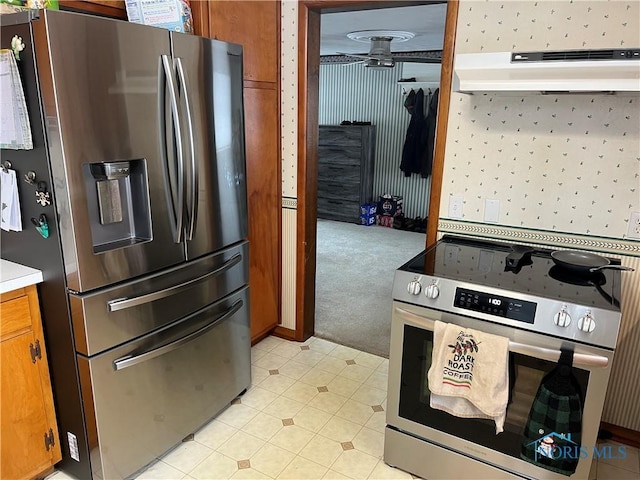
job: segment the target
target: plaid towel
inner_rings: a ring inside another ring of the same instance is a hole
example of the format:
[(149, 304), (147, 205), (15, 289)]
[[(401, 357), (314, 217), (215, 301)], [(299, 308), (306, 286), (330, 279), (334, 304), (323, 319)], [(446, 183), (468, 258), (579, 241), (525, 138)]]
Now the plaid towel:
[[(543, 468), (569, 476), (575, 472), (580, 456), (582, 416), (582, 397), (579, 386), (570, 371), (572, 356), (572, 352), (563, 352), (558, 366), (543, 379), (535, 397), (524, 432), (521, 453), (522, 458)], [(567, 355), (571, 356), (567, 366)]]

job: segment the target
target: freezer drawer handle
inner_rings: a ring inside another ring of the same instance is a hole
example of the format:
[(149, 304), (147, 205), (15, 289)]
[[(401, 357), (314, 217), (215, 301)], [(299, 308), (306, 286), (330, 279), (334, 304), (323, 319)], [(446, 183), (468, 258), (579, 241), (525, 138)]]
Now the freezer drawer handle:
[(130, 367), (173, 351), (203, 335), (223, 321), (237, 312), (243, 305), (243, 300), (238, 300), (227, 310), (220, 316), (210, 323), (199, 329), (181, 338), (162, 346), (148, 351), (139, 355), (133, 356), (125, 356), (113, 361), (115, 371)]
[(109, 312), (113, 312), (152, 302), (164, 298), (180, 293), (190, 288), (195, 284), (203, 281), (209, 278), (220, 274), (228, 270), (240, 262), (242, 258), (241, 254), (237, 253), (221, 266), (199, 277), (187, 281), (169, 288), (157, 291), (147, 294), (131, 298), (120, 298), (108, 301), (107, 306)]
[[(559, 360), (561, 354), (560, 350), (552, 349), (509, 341), (509, 351), (531, 357), (554, 362)], [(608, 366), (609, 359), (603, 356), (586, 354), (573, 354), (573, 365), (577, 367), (599, 367), (603, 368)], [(433, 331), (435, 322), (428, 318), (408, 311), (395, 306), (395, 312), (405, 318), (421, 323), (426, 330)]]

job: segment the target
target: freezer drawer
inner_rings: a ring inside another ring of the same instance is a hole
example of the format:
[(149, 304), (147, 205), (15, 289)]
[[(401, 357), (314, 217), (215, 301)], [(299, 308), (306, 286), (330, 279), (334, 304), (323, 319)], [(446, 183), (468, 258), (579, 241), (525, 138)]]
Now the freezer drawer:
[(93, 472), (105, 479), (120, 479), (132, 474), (152, 461), (211, 419), (250, 384), (250, 335), (247, 286), (241, 290), (177, 323), (110, 351), (91, 358), (78, 356)]
[(124, 343), (177, 320), (248, 284), (248, 244), (245, 242), (236, 246), (169, 270), (87, 295), (70, 295), (70, 299), (77, 352), (90, 356)]

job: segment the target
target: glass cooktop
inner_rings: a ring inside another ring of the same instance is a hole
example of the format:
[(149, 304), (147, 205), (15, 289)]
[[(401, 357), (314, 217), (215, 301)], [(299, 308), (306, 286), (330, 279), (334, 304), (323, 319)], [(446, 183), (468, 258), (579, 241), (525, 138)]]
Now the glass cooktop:
[[(433, 247), (421, 253), (402, 266), (399, 270), (473, 284), (480, 287), (487, 286), (517, 293), (577, 304), (596, 307), (620, 312), (621, 271), (613, 269), (604, 269), (594, 273), (577, 273), (555, 264), (551, 256), (552, 250), (525, 247), (506, 243), (472, 239), (446, 235)], [(619, 265), (621, 261), (614, 259), (609, 259), (612, 265)]]

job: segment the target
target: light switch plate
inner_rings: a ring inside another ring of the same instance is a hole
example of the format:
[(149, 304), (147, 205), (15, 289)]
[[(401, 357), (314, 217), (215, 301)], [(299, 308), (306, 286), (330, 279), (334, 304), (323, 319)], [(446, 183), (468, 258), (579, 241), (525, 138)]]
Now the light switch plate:
[(630, 217), (627, 236), (630, 238), (640, 239), (640, 212), (631, 212)]
[(499, 219), (499, 208), (500, 204), (499, 200), (493, 199), (489, 199), (485, 199), (484, 217), (484, 221), (490, 223), (498, 223)]
[(449, 197), (449, 218), (456, 219), (462, 219), (463, 215), (463, 197), (451, 195)]

